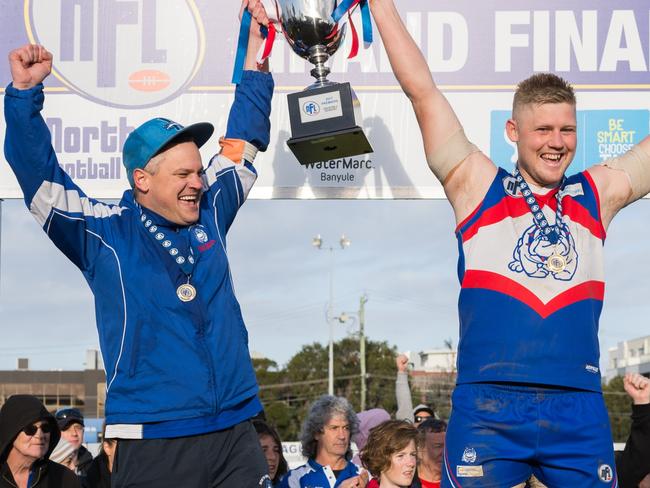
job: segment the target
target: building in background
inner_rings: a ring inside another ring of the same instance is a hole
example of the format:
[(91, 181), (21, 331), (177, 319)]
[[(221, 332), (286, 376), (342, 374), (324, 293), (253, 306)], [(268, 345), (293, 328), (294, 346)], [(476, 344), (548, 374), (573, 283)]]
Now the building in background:
[(406, 353), (409, 358), (413, 371), (442, 374), (455, 374), (456, 368), (457, 351), (451, 347), (446, 348), (424, 350), (417, 353)]
[(616, 347), (609, 348), (609, 355), (608, 368), (606, 373), (606, 377), (608, 382), (616, 376), (622, 376), (627, 373), (639, 373), (650, 378), (650, 335), (638, 338), (629, 340), (618, 343)]
[(17, 362), (17, 370), (0, 371), (0, 407), (9, 396), (16, 394), (30, 394), (38, 397), (51, 413), (62, 407), (75, 407), (80, 409), (86, 418), (104, 418), (105, 392), (106, 385), (102, 359), (99, 351), (89, 350), (86, 354), (86, 362), (84, 370), (78, 371), (38, 371), (29, 369), (29, 361), (25, 358), (19, 358)]
[(410, 367), (410, 388), (419, 395), (417, 402), (432, 405), (441, 418), (447, 419), (451, 408), (450, 400), (452, 391), (455, 385), (457, 373), (456, 365), (457, 353), (450, 342), (446, 342), (445, 348), (424, 350), (417, 353), (411, 352), (404, 353), (409, 357)]

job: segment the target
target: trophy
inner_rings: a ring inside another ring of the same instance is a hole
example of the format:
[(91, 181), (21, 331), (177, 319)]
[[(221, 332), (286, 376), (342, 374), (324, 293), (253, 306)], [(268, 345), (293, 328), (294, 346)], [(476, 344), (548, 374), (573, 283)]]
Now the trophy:
[(309, 72), (317, 81), (301, 92), (288, 94), (289, 113), (292, 137), (287, 141), (288, 146), (302, 165), (306, 164), (355, 155), (372, 153), (373, 151), (360, 125), (362, 120), (359, 101), (349, 83), (336, 83), (326, 80), (330, 70), (325, 64), (329, 57), (337, 51), (343, 40), (346, 26), (339, 27), (332, 19), (332, 15), (337, 6), (337, 0), (275, 0), (280, 7), (280, 20), (285, 37), (294, 52), (316, 66)]

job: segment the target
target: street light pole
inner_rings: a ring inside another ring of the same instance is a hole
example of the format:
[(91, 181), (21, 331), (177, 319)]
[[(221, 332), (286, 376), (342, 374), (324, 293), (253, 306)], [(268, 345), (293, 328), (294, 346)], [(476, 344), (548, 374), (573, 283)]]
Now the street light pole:
[[(329, 340), (328, 363), (328, 395), (334, 395), (334, 375), (333, 352), (334, 332), (333, 327), (334, 323), (333, 308), (334, 296), (333, 285), (334, 263), (334, 252), (335, 248), (332, 245), (325, 249), (330, 250), (329, 271), (329, 299), (326, 318), (329, 328)], [(323, 240), (319, 234), (312, 239), (312, 245), (321, 251), (323, 248)], [(351, 244), (351, 241), (343, 235), (338, 242), (342, 251)]]
[(329, 327), (329, 340), (328, 363), (328, 395), (332, 396), (334, 393), (334, 378), (333, 355), (334, 329), (333, 316), (333, 302), (334, 298), (333, 289), (334, 259), (333, 247), (330, 246), (329, 251), (330, 251), (329, 270), (329, 297), (327, 315), (327, 320)]
[(366, 348), (364, 328), (365, 326), (365, 304), (368, 300), (368, 296), (364, 294), (360, 299), (359, 315), (360, 337), (360, 355), (361, 377), (361, 390), (360, 407), (361, 411), (365, 411), (366, 407)]
[(366, 402), (367, 390), (366, 381), (367, 377), (366, 368), (366, 348), (365, 325), (365, 305), (368, 301), (368, 296), (364, 293), (360, 298), (359, 312), (353, 313), (342, 312), (337, 318), (340, 323), (345, 323), (352, 318), (356, 323), (357, 317), (359, 322), (359, 348), (360, 370), (360, 380), (361, 385), (360, 392), (360, 410), (363, 411), (366, 409)]

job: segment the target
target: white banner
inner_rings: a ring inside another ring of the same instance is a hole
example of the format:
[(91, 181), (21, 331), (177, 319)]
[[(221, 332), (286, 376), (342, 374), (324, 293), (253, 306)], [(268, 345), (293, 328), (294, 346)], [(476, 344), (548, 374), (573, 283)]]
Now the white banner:
[[(216, 136), (224, 133), (232, 94), (231, 77), (238, 31), (239, 1), (219, 2), (185, 0), (145, 1), (89, 0), (82, 2), (70, 0), (0, 0), (3, 13), (1, 43), (4, 52), (28, 42), (42, 43), (54, 53), (54, 74), (47, 81), (44, 115), (61, 165), (89, 196), (100, 198), (119, 198), (128, 185), (121, 163), (121, 146), (131, 129), (150, 118), (160, 115), (185, 124), (206, 120), (215, 124), (218, 132), (202, 151), (206, 160), (217, 149)], [(510, 109), (514, 84), (534, 71), (553, 70), (576, 84), (579, 95), (579, 146), (572, 172), (621, 153), (648, 134), (650, 98), (648, 71), (650, 64), (649, 12), (645, 0), (622, 0), (615, 5), (601, 0), (572, 3), (571, 9), (561, 0), (535, 0), (523, 7), (517, 1), (504, 0), (496, 6), (470, 0), (405, 0), (396, 2), (409, 29), (425, 54), (435, 77), (460, 117), (471, 140), (498, 163), (506, 168), (516, 160), (516, 150), (504, 135), (504, 124)], [(350, 81), (360, 100), (365, 132), (375, 152), (301, 166), (285, 144), (290, 135), (286, 94), (298, 91), (311, 83), (308, 64), (291, 51), (279, 35), (271, 59), (277, 89), (273, 104), (271, 145), (256, 161), (259, 177), (250, 198), (371, 198), (444, 198), (443, 190), (426, 165), (420, 134), (410, 103), (396, 84), (376, 30), (374, 43), (349, 60), (350, 34), (331, 61), (333, 81)], [(0, 158), (0, 198), (21, 198), (21, 192), (6, 161)], [(0, 75), (5, 85), (11, 79), (6, 65), (0, 65)], [(359, 12), (352, 17), (361, 33)], [(4, 141), (4, 120), (0, 126), (0, 144)]]

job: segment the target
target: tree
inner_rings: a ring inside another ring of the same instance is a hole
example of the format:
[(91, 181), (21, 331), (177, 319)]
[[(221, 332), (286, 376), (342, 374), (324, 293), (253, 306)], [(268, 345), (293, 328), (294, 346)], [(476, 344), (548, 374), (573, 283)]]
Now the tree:
[[(268, 421), (277, 427), (282, 438), (288, 440), (298, 439), (302, 421), (305, 417), (311, 403), (320, 396), (327, 393), (328, 379), (328, 347), (317, 343), (305, 346), (289, 360), (285, 368), (276, 372), (270, 370), (276, 364), (268, 359), (265, 364), (259, 360), (254, 360), (261, 391), (261, 397)], [(395, 363), (396, 348), (385, 342), (366, 340), (367, 397), (366, 408), (383, 408), (392, 414), (396, 409), (394, 384), (396, 372)], [(347, 397), (357, 412), (360, 404), (361, 381), (359, 343), (353, 336), (334, 343), (334, 395)]]
[(259, 396), (261, 401), (265, 408), (265, 414), (268, 421), (280, 432), (288, 431), (294, 417), (294, 413), (291, 407), (285, 400), (286, 393), (286, 388), (283, 384), (284, 380), (285, 372), (279, 368), (275, 361), (265, 358), (254, 358), (252, 361), (260, 389)]
[(623, 385), (623, 376), (617, 376), (611, 380), (608, 384), (603, 386), (603, 393), (609, 416), (612, 433), (614, 442), (626, 442), (630, 432), (631, 420), (631, 399), (625, 391)]

